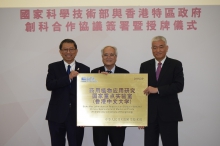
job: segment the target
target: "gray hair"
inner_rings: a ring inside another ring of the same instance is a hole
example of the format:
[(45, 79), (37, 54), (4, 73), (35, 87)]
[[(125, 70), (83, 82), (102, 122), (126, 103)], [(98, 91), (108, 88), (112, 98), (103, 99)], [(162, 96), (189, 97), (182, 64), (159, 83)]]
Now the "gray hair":
[(118, 55), (117, 48), (113, 46), (105, 46), (101, 51), (102, 56), (103, 55), (104, 49), (109, 47), (113, 48), (116, 54), (115, 53), (116, 57)]
[(156, 36), (152, 39), (152, 43), (155, 41), (160, 41), (160, 40), (164, 41), (167, 46), (167, 41), (165, 37), (161, 36)]

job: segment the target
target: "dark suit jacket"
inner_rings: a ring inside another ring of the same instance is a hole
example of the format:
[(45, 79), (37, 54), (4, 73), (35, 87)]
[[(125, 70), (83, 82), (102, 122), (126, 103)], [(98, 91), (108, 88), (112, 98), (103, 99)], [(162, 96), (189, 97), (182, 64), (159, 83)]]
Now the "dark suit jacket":
[(155, 59), (152, 59), (148, 61), (142, 63), (140, 67), (140, 73), (148, 73), (148, 86), (157, 87), (159, 91), (159, 94), (150, 94), (148, 97), (148, 117), (149, 123), (153, 122), (156, 118), (158, 116), (164, 121), (182, 121), (182, 115), (179, 103), (178, 95), (177, 94), (183, 90), (184, 84), (184, 78), (182, 64), (180, 61), (172, 59), (167, 57), (162, 67), (158, 81), (156, 79), (156, 74)]
[[(117, 66), (115, 66), (115, 72), (113, 73), (130, 73), (128, 71), (124, 69)], [(101, 72), (105, 71), (105, 70), (104, 66), (103, 66), (96, 68), (91, 71), (91, 73), (98, 73), (100, 71)]]
[[(49, 64), (48, 68), (48, 72), (46, 82), (46, 86), (49, 91), (53, 91), (51, 93), (51, 97), (46, 117), (46, 119), (52, 121), (60, 123), (64, 122), (66, 119), (70, 109), (70, 102), (74, 111), (72, 113), (76, 114), (76, 104), (77, 86), (76, 84), (77, 78), (73, 78), (72, 82), (70, 83), (69, 76), (66, 71), (64, 61), (60, 61), (53, 63)], [(90, 68), (83, 64), (82, 63), (76, 62), (75, 66), (75, 70), (79, 72), (80, 73), (90, 73)], [(70, 89), (70, 84), (71, 84), (71, 88)], [(76, 115), (73, 117), (76, 118)]]

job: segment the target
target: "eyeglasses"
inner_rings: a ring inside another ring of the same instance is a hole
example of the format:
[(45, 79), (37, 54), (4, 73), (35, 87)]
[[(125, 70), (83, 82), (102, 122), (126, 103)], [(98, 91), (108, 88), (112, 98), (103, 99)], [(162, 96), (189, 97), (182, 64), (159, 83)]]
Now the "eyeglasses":
[(112, 58), (117, 55), (113, 54), (103, 54), (103, 57), (105, 58), (109, 57)]
[(71, 53), (72, 53), (77, 49), (62, 49), (63, 52), (66, 53), (69, 51)]
[(166, 47), (163, 45), (159, 45), (161, 46), (152, 46), (152, 49), (158, 49), (156, 48), (162, 49)]

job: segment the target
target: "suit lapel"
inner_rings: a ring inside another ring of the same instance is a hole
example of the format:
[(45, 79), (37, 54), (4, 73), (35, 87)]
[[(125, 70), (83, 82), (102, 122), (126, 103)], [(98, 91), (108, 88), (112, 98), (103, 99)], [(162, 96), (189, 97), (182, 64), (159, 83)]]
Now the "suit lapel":
[(100, 72), (105, 72), (105, 70), (104, 66), (103, 66), (99, 68)]
[(80, 71), (80, 66), (78, 62), (76, 60), (75, 63), (75, 71), (79, 72), (80, 73), (81, 69)]
[(154, 83), (155, 82), (157, 82), (156, 77), (156, 70), (155, 63), (155, 59), (153, 59), (150, 64), (149, 73), (150, 74), (154, 75), (153, 76)]
[(161, 72), (160, 73), (158, 82), (162, 81), (160, 80), (163, 79), (163, 77), (166, 73), (169, 68), (170, 64), (170, 59), (167, 57), (163, 65), (162, 66)]
[(59, 64), (60, 72), (64, 75), (68, 74), (67, 73), (63, 59), (62, 62), (61, 60)]
[(115, 72), (113, 73), (119, 73), (118, 68), (119, 67), (115, 66)]

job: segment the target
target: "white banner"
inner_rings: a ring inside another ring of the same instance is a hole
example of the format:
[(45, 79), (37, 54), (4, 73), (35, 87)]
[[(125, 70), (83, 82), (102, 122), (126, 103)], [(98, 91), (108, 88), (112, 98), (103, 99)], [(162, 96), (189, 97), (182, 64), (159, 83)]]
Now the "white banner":
[[(45, 87), (48, 64), (62, 59), (59, 53), (59, 44), (63, 39), (68, 38), (75, 40), (78, 46), (78, 52), (76, 60), (89, 66), (91, 70), (95, 68), (103, 65), (101, 57), (101, 49), (108, 44), (118, 48), (118, 56), (116, 64), (126, 69), (131, 73), (139, 73), (140, 64), (145, 61), (153, 58), (151, 51), (151, 39), (157, 35), (162, 35), (167, 38), (169, 49), (167, 53), (168, 57), (180, 60), (183, 64), (185, 80), (185, 86), (183, 92), (179, 94), (180, 103), (183, 114), (183, 122), (179, 123), (179, 143), (183, 146), (205, 146), (209, 145), (216, 146), (220, 144), (218, 125), (220, 117), (218, 113), (220, 112), (220, 100), (219, 96), (220, 76), (219, 58), (220, 18), (219, 12), (220, 6), (146, 6), (126, 7), (120, 6), (110, 7), (104, 6), (100, 7), (67, 7), (45, 8), (38, 7), (34, 8), (0, 8), (0, 91), (1, 95), (0, 106), (0, 146), (35, 146), (46, 146), (50, 145), (50, 138), (47, 121), (45, 120), (50, 94)], [(142, 146), (144, 143), (144, 132), (139, 130), (135, 127), (130, 127), (126, 129), (125, 146)], [(86, 127), (85, 132), (83, 146), (93, 146), (92, 131), (91, 127)]]

